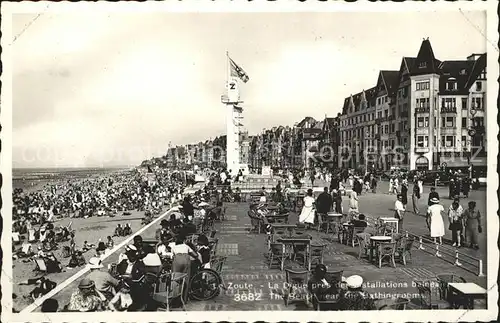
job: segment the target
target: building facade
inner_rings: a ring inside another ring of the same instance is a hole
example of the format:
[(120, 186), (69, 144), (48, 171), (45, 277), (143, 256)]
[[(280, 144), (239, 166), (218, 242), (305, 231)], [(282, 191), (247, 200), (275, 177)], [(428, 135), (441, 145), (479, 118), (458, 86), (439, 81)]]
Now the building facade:
[(394, 166), (410, 169), (466, 168), (472, 165), (479, 167), (485, 166), (486, 156), (486, 109), (485, 105), (486, 87), (486, 54), (474, 54), (463, 60), (440, 61), (436, 59), (429, 40), (424, 39), (416, 57), (403, 57), (398, 71), (380, 71), (376, 86), (345, 98), (340, 119), (340, 156), (338, 167), (387, 170)]

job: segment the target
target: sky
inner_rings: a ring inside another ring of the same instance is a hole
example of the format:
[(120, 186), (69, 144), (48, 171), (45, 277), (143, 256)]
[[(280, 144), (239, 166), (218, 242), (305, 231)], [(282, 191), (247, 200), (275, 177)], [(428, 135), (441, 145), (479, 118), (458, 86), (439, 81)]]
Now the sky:
[(45, 13), (34, 20), (35, 14), (17, 14), (13, 16), (13, 69), (13, 167), (66, 167), (133, 166), (148, 158), (164, 155), (169, 145), (194, 143), (225, 134), (225, 107), (220, 101), (226, 78), (226, 51), (249, 74), (250, 82), (240, 85), (244, 111), (243, 123), (251, 135), (277, 125), (292, 125), (307, 116), (319, 119), (340, 113), (344, 98), (376, 84), (379, 70), (398, 70), (403, 56), (416, 56), (423, 38), (429, 37), (437, 59), (465, 59), (469, 54), (486, 52), (486, 43), (482, 34), (487, 29), (485, 12), (457, 12), (384, 13), (98, 13), (93, 14)]

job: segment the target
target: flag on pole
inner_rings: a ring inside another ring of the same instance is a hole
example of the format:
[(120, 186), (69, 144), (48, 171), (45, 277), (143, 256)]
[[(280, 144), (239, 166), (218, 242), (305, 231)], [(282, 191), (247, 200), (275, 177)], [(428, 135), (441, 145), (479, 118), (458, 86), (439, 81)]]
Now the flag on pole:
[(238, 65), (228, 56), (228, 57), (230, 64), (230, 75), (233, 77), (237, 77), (243, 81), (244, 83), (248, 82), (249, 78), (249, 77), (245, 71)]
[(243, 112), (243, 108), (238, 106), (234, 106), (234, 110), (239, 113), (242, 113)]

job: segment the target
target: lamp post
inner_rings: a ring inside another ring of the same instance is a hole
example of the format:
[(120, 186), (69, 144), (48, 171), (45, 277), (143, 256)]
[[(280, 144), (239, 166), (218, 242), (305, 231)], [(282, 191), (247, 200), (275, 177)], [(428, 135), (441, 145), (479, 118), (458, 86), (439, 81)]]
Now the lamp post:
[[(365, 172), (368, 172), (368, 149), (369, 145), (366, 145), (365, 150)], [(370, 131), (368, 130), (366, 130), (365, 135), (365, 139), (368, 140), (369, 140), (370, 136)]]

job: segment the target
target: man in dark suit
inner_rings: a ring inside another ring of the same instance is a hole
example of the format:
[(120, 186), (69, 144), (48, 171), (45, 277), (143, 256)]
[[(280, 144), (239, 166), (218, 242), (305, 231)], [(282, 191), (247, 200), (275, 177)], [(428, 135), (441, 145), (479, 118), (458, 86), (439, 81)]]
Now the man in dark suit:
[(322, 213), (324, 214), (329, 213), (331, 209), (333, 204), (332, 197), (328, 192), (328, 188), (326, 187), (325, 187), (323, 192), (319, 195), (316, 201), (316, 209), (318, 213)]

